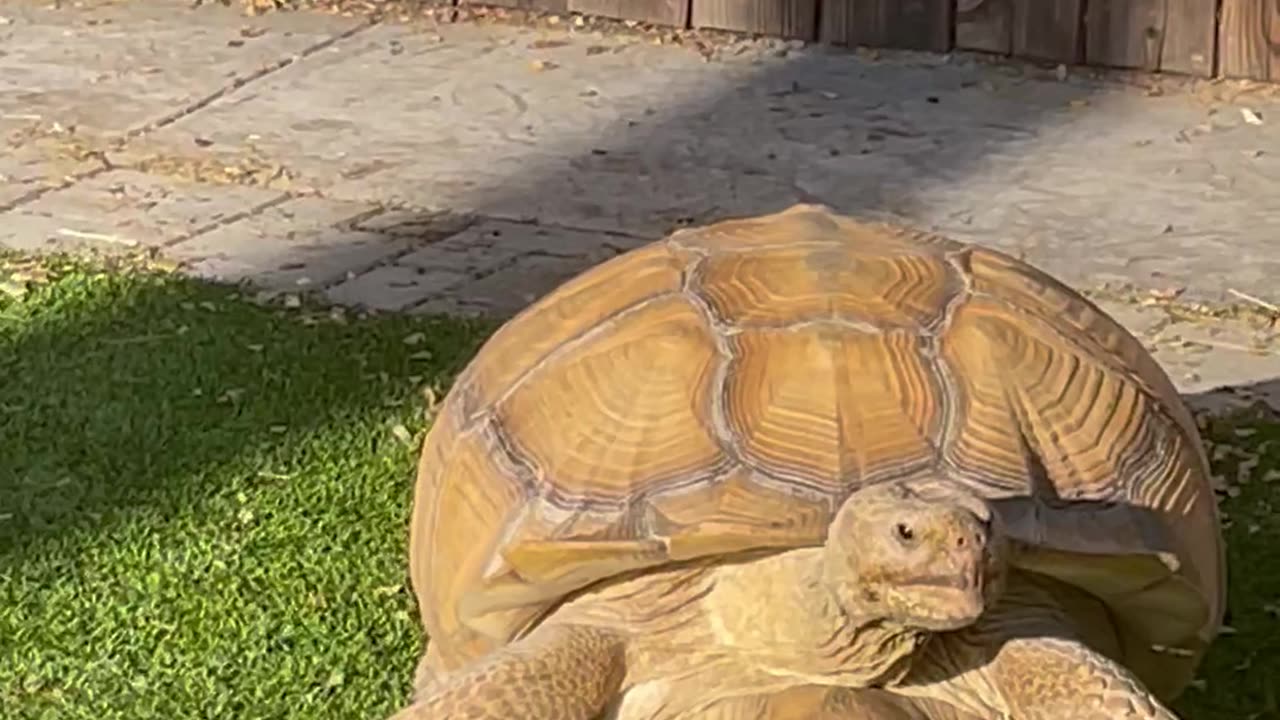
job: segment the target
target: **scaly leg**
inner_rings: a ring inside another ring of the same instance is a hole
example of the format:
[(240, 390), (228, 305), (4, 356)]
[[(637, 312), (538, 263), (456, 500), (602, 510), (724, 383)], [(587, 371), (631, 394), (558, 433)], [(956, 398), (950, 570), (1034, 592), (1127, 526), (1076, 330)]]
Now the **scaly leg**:
[(532, 720), (590, 720), (598, 715), (618, 691), (625, 673), (625, 644), (618, 636), (594, 628), (569, 625), (547, 625), (536, 630), (527, 637), (501, 649), (471, 666), (447, 674), (425, 687), (413, 703), (393, 716), (391, 720), (510, 720), (517, 718)]
[(942, 700), (983, 718), (1016, 718), (1020, 720), (1178, 720), (1178, 716), (1162, 704), (1132, 672), (1098, 648), (1117, 653), (1119, 648), (1105, 611), (1096, 600), (1073, 588), (1049, 579), (1013, 576), (1002, 602), (969, 628), (933, 636), (904, 684), (890, 688), (893, 692)]
[(981, 720), (975, 716), (942, 702), (921, 698), (906, 698), (878, 688), (832, 688), (828, 692), (820, 715), (813, 717), (817, 720)]
[(964, 713), (943, 703), (925, 699), (905, 697), (875, 688), (847, 688), (812, 685), (804, 685), (769, 694), (763, 694), (723, 700), (699, 712), (681, 716), (681, 720), (981, 720), (975, 716)]
[(1163, 705), (1129, 670), (1078, 641), (1056, 638), (1043, 637), (1009, 640), (998, 652), (990, 669), (991, 680), (1014, 716), (1028, 720), (1178, 720), (1177, 715)]

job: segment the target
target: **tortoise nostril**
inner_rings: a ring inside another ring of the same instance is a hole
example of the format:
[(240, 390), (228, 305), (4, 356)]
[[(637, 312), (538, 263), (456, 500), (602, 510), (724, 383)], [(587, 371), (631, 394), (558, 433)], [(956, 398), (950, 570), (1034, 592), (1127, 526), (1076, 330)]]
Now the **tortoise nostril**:
[(908, 525), (904, 523), (897, 523), (895, 530), (897, 539), (904, 544), (908, 544), (915, 540), (914, 530)]

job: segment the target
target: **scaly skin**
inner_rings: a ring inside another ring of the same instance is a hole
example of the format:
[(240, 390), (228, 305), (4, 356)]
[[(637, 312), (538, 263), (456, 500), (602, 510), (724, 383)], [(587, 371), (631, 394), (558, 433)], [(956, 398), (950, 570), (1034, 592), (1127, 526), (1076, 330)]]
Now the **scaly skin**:
[[(1091, 612), (1080, 591), (1010, 570), (998, 517), (975, 496), (943, 487), (920, 493), (906, 487), (878, 486), (856, 493), (837, 514), (826, 545), (721, 564), (710, 559), (693, 568), (650, 573), (587, 593), (562, 607), (532, 633), (469, 666), (425, 682), (414, 702), (391, 720), (594, 720), (607, 710), (615, 720), (737, 720), (806, 717), (828, 720), (944, 720), (1178, 720), (1127, 670), (1084, 642), (1080, 630), (1102, 626), (1102, 646), (1112, 637), (1104, 611)], [(880, 689), (830, 697), (810, 690), (822, 685)]]
[(1025, 720), (1178, 720), (1177, 715), (1163, 705), (1125, 668), (1076, 641), (1054, 638), (1028, 638), (1008, 641), (1000, 650), (988, 671), (995, 686), (1003, 696), (1013, 716)]
[(448, 675), (427, 688), (422, 697), (393, 716), (395, 720), (593, 720), (617, 692), (625, 671), (624, 644), (614, 635), (596, 628), (550, 624), (541, 627), (525, 639), (507, 646), (473, 666)]

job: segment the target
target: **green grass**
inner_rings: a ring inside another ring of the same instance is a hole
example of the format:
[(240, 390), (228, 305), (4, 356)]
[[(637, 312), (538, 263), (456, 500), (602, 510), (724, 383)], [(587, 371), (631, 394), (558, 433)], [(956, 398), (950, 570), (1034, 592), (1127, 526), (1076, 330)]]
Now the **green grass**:
[[(318, 311), (259, 306), (234, 296), (231, 289), (138, 272), (105, 273), (71, 265), (22, 301), (0, 301), (0, 719), (380, 718), (394, 710), (407, 694), (420, 635), (405, 571), (405, 534), (417, 442), (425, 426), (421, 387), (446, 387), (492, 326), (423, 318), (389, 317), (339, 322)], [(1219, 641), (1204, 668), (1201, 685), (1186, 692), (1178, 707), (1191, 720), (1278, 718), (1275, 695), (1280, 681), (1280, 482), (1253, 481), (1223, 505), (1230, 518), (1232, 624), (1238, 632)], [(1280, 466), (1280, 425), (1253, 420), (1247, 424), (1214, 423), (1209, 438), (1261, 456), (1254, 478)], [(1218, 470), (1234, 477), (1235, 456), (1218, 461)]]
[[(1215, 473), (1227, 478), (1239, 492), (1221, 503), (1228, 546), (1229, 602), (1228, 624), (1236, 632), (1221, 636), (1212, 647), (1195, 685), (1179, 699), (1176, 709), (1190, 720), (1217, 720), (1240, 719), (1280, 720), (1280, 423), (1267, 412), (1267, 416), (1212, 420), (1202, 434), (1209, 445)], [(1241, 461), (1245, 463), (1245, 473), (1239, 474)], [(1243, 478), (1246, 482), (1236, 485), (1237, 478)]]
[(412, 489), (414, 448), (425, 423), (422, 386), (446, 384), (484, 336), (483, 328), (455, 322), (404, 318), (308, 323), (302, 311), (265, 308), (231, 297), (231, 290), (158, 276), (72, 271), (20, 302), (0, 303), (0, 718), (21, 718), (356, 718), (385, 716), (406, 696), (420, 641), (405, 569), (405, 531)]

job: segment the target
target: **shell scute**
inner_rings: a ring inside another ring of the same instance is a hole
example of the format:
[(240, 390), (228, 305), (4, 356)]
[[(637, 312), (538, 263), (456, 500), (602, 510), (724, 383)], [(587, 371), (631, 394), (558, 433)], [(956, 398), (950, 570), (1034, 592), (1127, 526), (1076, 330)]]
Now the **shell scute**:
[(732, 337), (733, 357), (725, 393), (727, 424), (740, 443), (747, 463), (768, 473), (823, 492), (840, 495), (859, 485), (933, 463), (936, 453), (934, 443), (940, 420), (940, 393), (921, 350), (923, 339), (912, 331), (868, 333), (834, 326), (796, 331), (746, 331)]
[(872, 248), (809, 244), (768, 248), (752, 254), (728, 253), (709, 256), (698, 269), (698, 291), (709, 303), (718, 317), (735, 326), (787, 327), (808, 322), (831, 320), (876, 327), (920, 329), (933, 323), (957, 288), (951, 280), (951, 271), (942, 259), (931, 253)]
[(593, 271), (572, 278), (553, 293), (538, 300), (496, 331), (459, 378), (456, 385), (469, 394), (468, 412), (486, 408), (520, 382), (524, 376), (542, 366), (555, 353), (619, 315), (651, 298), (679, 293), (687, 261), (659, 243), (637, 249), (596, 266)]
[(590, 342), (576, 345), (497, 403), (492, 412), (519, 454), (529, 462), (542, 496), (569, 508), (580, 500), (615, 504), (671, 479), (702, 473), (716, 465), (723, 452), (710, 429), (711, 379), (720, 360), (714, 339), (704, 317), (681, 295), (657, 297), (629, 313), (624, 323), (596, 332)]

